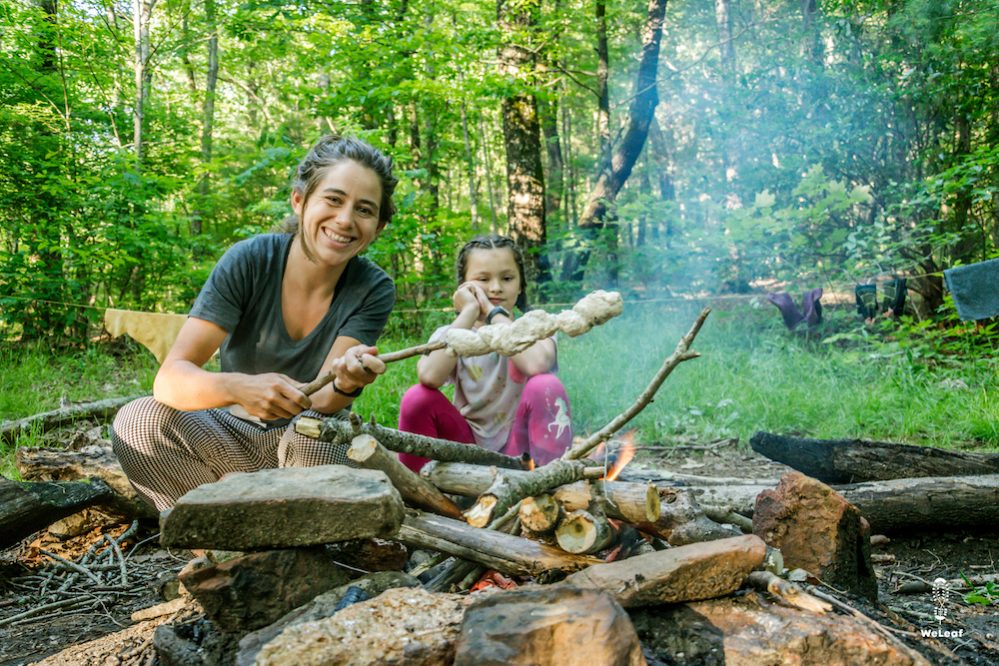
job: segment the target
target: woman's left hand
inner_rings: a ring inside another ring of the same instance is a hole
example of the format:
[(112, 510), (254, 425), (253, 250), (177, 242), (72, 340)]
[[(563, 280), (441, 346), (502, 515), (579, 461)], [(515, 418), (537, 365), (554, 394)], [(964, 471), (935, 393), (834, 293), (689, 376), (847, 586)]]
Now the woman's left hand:
[(361, 344), (351, 347), (341, 356), (333, 360), (331, 370), (334, 375), (334, 383), (341, 392), (350, 393), (356, 390), (374, 382), (378, 376), (386, 371), (386, 364), (377, 357), (377, 348)]

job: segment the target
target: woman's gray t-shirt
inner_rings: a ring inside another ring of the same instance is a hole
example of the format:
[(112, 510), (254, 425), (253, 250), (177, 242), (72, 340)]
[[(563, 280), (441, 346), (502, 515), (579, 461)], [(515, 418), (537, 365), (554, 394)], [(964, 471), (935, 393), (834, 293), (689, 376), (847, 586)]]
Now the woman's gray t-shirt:
[(316, 378), (336, 338), (340, 336), (353, 337), (365, 344), (374, 345), (383, 330), (395, 300), (395, 289), (392, 279), (372, 261), (362, 257), (351, 258), (336, 286), (330, 308), (317, 326), (301, 340), (292, 340), (285, 326), (282, 311), (282, 279), (293, 236), (289, 234), (266, 234), (238, 242), (226, 252), (215, 267), (192, 307), (189, 316), (213, 322), (229, 332), (220, 349), (221, 371), (251, 374), (279, 372), (303, 383)]

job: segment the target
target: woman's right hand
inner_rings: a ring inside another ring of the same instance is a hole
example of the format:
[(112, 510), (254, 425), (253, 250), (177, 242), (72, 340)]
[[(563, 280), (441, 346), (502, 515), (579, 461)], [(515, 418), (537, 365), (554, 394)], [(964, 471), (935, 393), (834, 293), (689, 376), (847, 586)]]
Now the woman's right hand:
[(235, 374), (230, 376), (230, 390), (237, 403), (243, 407), (249, 414), (262, 420), (289, 419), (312, 406), (311, 399), (301, 391), (302, 384), (281, 373), (266, 373), (258, 375), (249, 375)]

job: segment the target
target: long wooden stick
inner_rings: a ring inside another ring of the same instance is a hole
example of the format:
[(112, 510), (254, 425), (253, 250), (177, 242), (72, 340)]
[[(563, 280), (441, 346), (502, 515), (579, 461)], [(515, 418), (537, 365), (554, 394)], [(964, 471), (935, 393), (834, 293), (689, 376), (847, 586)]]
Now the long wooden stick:
[(3, 422), (0, 426), (0, 442), (12, 443), (18, 436), (29, 433), (33, 430), (44, 432), (56, 427), (78, 420), (88, 418), (106, 419), (113, 415), (120, 407), (142, 396), (137, 395), (121, 398), (111, 398), (84, 404), (70, 406), (65, 408), (37, 414), (17, 420)]
[(569, 554), (556, 548), (494, 530), (474, 528), (462, 522), (435, 515), (411, 511), (405, 518), (396, 538), (413, 546), (442, 551), (490, 567), (507, 574), (524, 575), (538, 575), (555, 569), (567, 572), (579, 570), (601, 562), (595, 558)]
[(681, 338), (674, 351), (665, 361), (645, 390), (641, 393), (635, 403), (601, 429), (579, 444), (569, 449), (561, 458), (567, 460), (575, 460), (585, 456), (625, 425), (648, 405), (664, 381), (680, 363), (701, 356), (696, 352), (689, 351), (689, 347), (699, 332), (711, 310), (707, 306), (701, 312), (688, 332)]
[(319, 419), (304, 417), (295, 421), (295, 428), (298, 433), (324, 441), (348, 446), (354, 437), (360, 434), (367, 434), (372, 436), (387, 449), (399, 453), (408, 453), (431, 459), (452, 462), (461, 462), (512, 469), (524, 469), (520, 458), (509, 456), (476, 446), (404, 432), (370, 423), (352, 423), (341, 419), (333, 418)]
[(363, 434), (354, 438), (346, 456), (363, 468), (380, 470), (385, 473), (406, 502), (435, 513), (457, 519), (461, 519), (461, 509), (428, 481), (421, 477), (401, 463), (396, 455), (390, 453), (371, 435)]

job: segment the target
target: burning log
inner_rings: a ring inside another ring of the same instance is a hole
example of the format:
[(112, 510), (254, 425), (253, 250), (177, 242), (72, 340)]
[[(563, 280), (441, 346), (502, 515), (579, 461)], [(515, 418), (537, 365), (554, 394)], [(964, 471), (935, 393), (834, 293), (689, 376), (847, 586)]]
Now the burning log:
[(411, 546), (435, 550), (478, 563), (506, 574), (536, 576), (553, 571), (572, 572), (601, 562), (596, 558), (570, 554), (556, 548), (494, 530), (475, 528), (463, 522), (426, 513), (411, 511), (406, 516), (396, 538)]
[(490, 523), (493, 518), (504, 513), (508, 509), (524, 498), (544, 493), (552, 488), (582, 479), (586, 465), (579, 461), (555, 460), (532, 472), (520, 475), (499, 474), (489, 488), (481, 495), (473, 506), (464, 512), (465, 517), (469, 524), (476, 527), (482, 527)]
[(560, 547), (568, 553), (592, 553), (604, 549), (615, 541), (618, 535), (618, 531), (604, 515), (594, 514), (584, 510), (576, 510), (565, 516), (556, 529), (556, 539)]
[(949, 451), (928, 447), (859, 440), (822, 440), (783, 436), (758, 431), (749, 441), (753, 450), (776, 461), (786, 464), (823, 482), (832, 484), (920, 477), (940, 477), (999, 473), (999, 454)]
[(593, 502), (599, 502), (603, 511), (608, 517), (634, 524), (654, 523), (660, 519), (661, 511), (659, 493), (654, 485), (611, 481), (601, 481), (580, 481), (557, 488), (553, 493), (554, 498), (566, 512), (588, 509)]
[(521, 501), (518, 513), (521, 525), (528, 533), (535, 535), (546, 535), (554, 530), (562, 513), (558, 502), (549, 494), (545, 493), (534, 497), (528, 497)]
[(435, 460), (470, 463), (512, 469), (523, 469), (520, 458), (509, 456), (471, 445), (404, 432), (370, 423), (361, 423), (359, 417), (353, 414), (350, 422), (335, 418), (317, 419), (304, 417), (295, 421), (296, 432), (313, 438), (346, 446), (358, 435), (363, 434), (371, 435), (386, 448), (397, 453), (408, 453)]
[(406, 502), (429, 511), (457, 519), (461, 518), (461, 509), (434, 486), (401, 463), (396, 456), (390, 453), (371, 435), (363, 434), (354, 438), (346, 456), (363, 468), (380, 470), (384, 472)]

